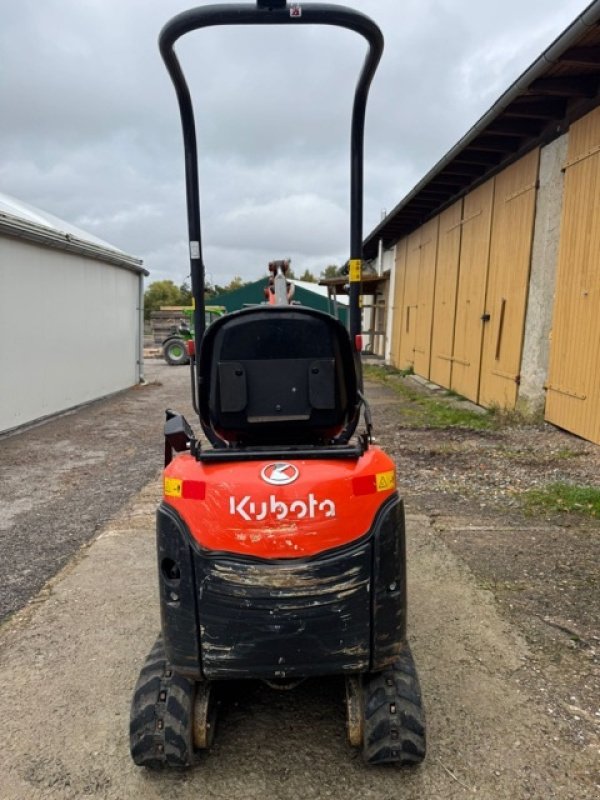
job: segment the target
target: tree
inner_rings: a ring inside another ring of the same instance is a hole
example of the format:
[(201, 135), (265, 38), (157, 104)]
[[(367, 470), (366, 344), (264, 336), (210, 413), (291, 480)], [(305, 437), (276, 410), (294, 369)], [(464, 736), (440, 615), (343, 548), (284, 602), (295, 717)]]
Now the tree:
[(151, 283), (144, 293), (144, 318), (149, 319), (152, 312), (158, 310), (162, 306), (188, 305), (191, 303), (182, 302), (182, 298), (181, 289), (174, 284), (172, 280), (164, 280)]
[(180, 305), (191, 306), (193, 301), (191, 289), (190, 285), (187, 280), (180, 285), (179, 289), (181, 300)]
[(330, 264), (321, 272), (321, 278), (333, 278), (341, 276), (341, 269), (338, 265)]
[(245, 283), (241, 277), (242, 276), (235, 276), (225, 288), (225, 291), (234, 291), (243, 287)]
[(311, 273), (309, 269), (306, 269), (304, 273), (300, 276), (299, 280), (301, 281), (313, 283), (318, 281), (317, 280), (313, 274)]
[(239, 289), (249, 284), (251, 282), (243, 280), (241, 276), (237, 275), (226, 286), (222, 286), (215, 284), (214, 289), (214, 293), (217, 295), (234, 291)]

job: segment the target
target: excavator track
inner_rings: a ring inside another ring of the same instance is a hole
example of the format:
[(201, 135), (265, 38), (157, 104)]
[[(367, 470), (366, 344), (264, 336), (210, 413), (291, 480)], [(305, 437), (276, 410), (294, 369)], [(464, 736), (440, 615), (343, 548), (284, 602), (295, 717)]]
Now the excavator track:
[(196, 761), (193, 725), (196, 685), (194, 681), (172, 670), (167, 662), (161, 637), (159, 637), (149, 654), (138, 678), (131, 707), (130, 728), (130, 746), (132, 758), (137, 765), (156, 770), (167, 768), (188, 768)]
[(363, 681), (363, 718), (362, 722), (363, 758), (368, 764), (375, 765), (393, 763), (403, 766), (416, 765), (422, 762), (426, 753), (425, 719), (418, 677), (410, 649), (408, 645), (392, 667), (380, 673), (366, 677)]

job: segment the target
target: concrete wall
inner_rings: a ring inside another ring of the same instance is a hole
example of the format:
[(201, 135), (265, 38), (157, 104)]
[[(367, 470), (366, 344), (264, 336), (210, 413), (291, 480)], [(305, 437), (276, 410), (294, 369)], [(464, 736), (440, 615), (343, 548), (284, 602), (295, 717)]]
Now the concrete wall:
[(540, 156), (539, 179), (527, 311), (521, 368), (521, 379), (517, 408), (526, 413), (534, 413), (543, 411), (545, 401), (544, 385), (547, 379), (551, 328), (559, 242), (564, 178), (562, 168), (566, 160), (568, 133), (542, 148)]
[(0, 431), (4, 431), (135, 385), (139, 376), (138, 352), (139, 340), (139, 276), (134, 272), (81, 256), (25, 242), (15, 238), (0, 236)]

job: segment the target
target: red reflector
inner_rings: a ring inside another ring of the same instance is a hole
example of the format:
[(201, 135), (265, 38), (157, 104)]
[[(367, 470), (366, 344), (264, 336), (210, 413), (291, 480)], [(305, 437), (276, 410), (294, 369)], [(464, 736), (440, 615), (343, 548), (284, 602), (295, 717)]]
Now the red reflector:
[(187, 352), (190, 357), (195, 355), (195, 341), (192, 339), (188, 340), (187, 340), (186, 344)]
[(363, 346), (362, 340), (362, 336), (361, 334), (357, 334), (356, 336), (355, 334), (355, 348), (357, 352), (362, 352)]
[(365, 495), (377, 492), (376, 475), (370, 475), (353, 478), (352, 480), (353, 492), (355, 496)]
[(206, 492), (206, 483), (202, 481), (196, 481), (184, 480), (182, 488), (182, 498), (187, 499), (204, 500)]

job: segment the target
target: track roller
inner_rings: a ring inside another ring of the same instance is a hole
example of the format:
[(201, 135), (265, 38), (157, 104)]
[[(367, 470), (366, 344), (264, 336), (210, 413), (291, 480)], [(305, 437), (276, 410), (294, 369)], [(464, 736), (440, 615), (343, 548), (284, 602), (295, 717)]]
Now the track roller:
[(211, 747), (214, 739), (216, 724), (216, 716), (217, 706), (213, 699), (212, 683), (206, 682), (202, 683), (196, 683), (196, 689), (194, 701), (193, 726), (193, 742), (196, 749), (207, 749)]
[(161, 637), (159, 637), (149, 654), (138, 678), (131, 707), (130, 728), (130, 744), (131, 756), (137, 765), (156, 770), (164, 768), (188, 768), (196, 762), (197, 750), (210, 747), (213, 739), (215, 726), (215, 709), (211, 699), (210, 684), (197, 683), (193, 680), (172, 670), (167, 662)]
[(353, 747), (359, 747), (363, 744), (364, 726), (364, 704), (363, 689), (360, 676), (354, 675), (346, 676), (345, 686), (346, 690), (346, 722), (348, 742)]

